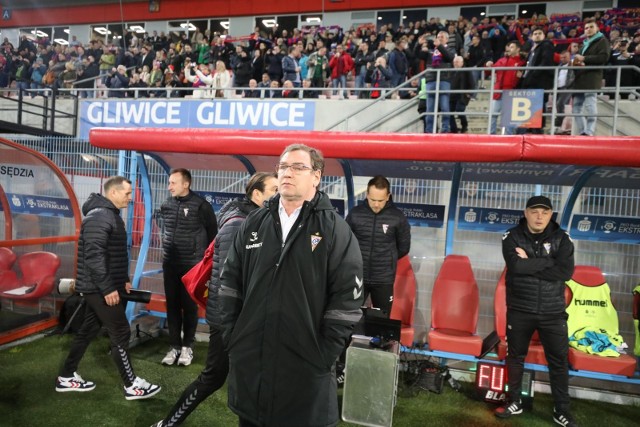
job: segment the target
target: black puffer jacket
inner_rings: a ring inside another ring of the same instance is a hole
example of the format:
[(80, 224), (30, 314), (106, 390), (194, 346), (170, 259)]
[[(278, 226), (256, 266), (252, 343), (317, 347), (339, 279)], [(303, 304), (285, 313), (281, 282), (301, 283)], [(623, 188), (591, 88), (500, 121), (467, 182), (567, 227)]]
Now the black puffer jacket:
[(404, 214), (395, 206), (390, 198), (385, 207), (377, 215), (372, 211), (367, 200), (351, 210), (346, 220), (357, 238), (363, 259), (365, 284), (387, 284), (394, 283), (398, 259), (409, 253), (411, 239), (410, 226)]
[(177, 265), (190, 267), (201, 261), (207, 248), (217, 233), (217, 221), (212, 207), (207, 201), (191, 190), (185, 197), (171, 197), (164, 202), (161, 207), (161, 213), (163, 233), (163, 262), (170, 262)]
[(124, 289), (127, 282), (129, 282), (128, 265), (127, 236), (124, 223), (120, 216), (120, 212), (111, 201), (99, 194), (92, 193), (82, 207), (82, 212), (85, 216), (82, 224), (78, 247), (78, 266), (76, 286), (77, 293), (100, 293), (105, 296), (116, 290)]
[(257, 205), (245, 197), (241, 197), (229, 201), (223, 206), (218, 214), (219, 221), (218, 222), (220, 228), (215, 240), (212, 270), (212, 275), (209, 285), (209, 294), (207, 302), (206, 315), (206, 319), (210, 326), (216, 327), (220, 328), (220, 315), (218, 297), (218, 293), (220, 286), (220, 274), (230, 246), (233, 242), (236, 233), (246, 218), (253, 210), (258, 209)]
[[(508, 309), (540, 314), (551, 313), (562, 313), (565, 309), (565, 282), (571, 278), (574, 270), (574, 246), (568, 234), (552, 220), (542, 233), (534, 234), (528, 230), (526, 219), (522, 218), (519, 225), (508, 230), (503, 237), (503, 255), (507, 266), (506, 285), (506, 296)], [(522, 248), (529, 258), (521, 258), (517, 255), (516, 248)]]

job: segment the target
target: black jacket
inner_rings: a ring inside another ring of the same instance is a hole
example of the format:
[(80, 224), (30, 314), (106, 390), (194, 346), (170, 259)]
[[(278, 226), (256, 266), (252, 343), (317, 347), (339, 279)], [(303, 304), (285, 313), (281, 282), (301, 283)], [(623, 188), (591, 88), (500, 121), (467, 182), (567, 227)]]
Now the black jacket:
[[(520, 87), (524, 89), (549, 89), (553, 88), (554, 82), (554, 69), (534, 69), (526, 69), (520, 83)], [(545, 39), (538, 44), (529, 54), (526, 67), (548, 67), (555, 66), (554, 59), (554, 48), (552, 42)]]
[[(540, 314), (551, 313), (560, 313), (565, 311), (565, 282), (572, 277), (574, 269), (574, 246), (568, 234), (555, 222), (551, 221), (544, 231), (538, 234), (533, 234), (528, 230), (526, 219), (522, 218), (519, 225), (508, 230), (503, 237), (502, 249), (507, 268), (506, 281), (506, 297), (508, 309)], [(515, 249), (519, 247), (527, 253), (528, 258), (524, 259), (518, 256)]]
[(220, 312), (218, 298), (218, 294), (220, 286), (220, 276), (223, 264), (226, 259), (228, 251), (239, 228), (246, 218), (253, 210), (258, 209), (257, 205), (245, 197), (241, 197), (229, 201), (223, 206), (218, 214), (219, 231), (215, 240), (211, 279), (209, 283), (209, 290), (206, 313), (206, 319), (210, 326), (220, 328)]
[(78, 266), (76, 288), (78, 293), (101, 293), (104, 297), (116, 290), (124, 290), (125, 284), (129, 282), (128, 265), (127, 236), (124, 223), (120, 216), (120, 212), (111, 201), (99, 194), (92, 193), (82, 207), (82, 212), (85, 216), (82, 223), (78, 246)]
[(385, 207), (377, 214), (372, 211), (366, 200), (351, 210), (347, 216), (346, 221), (357, 238), (363, 259), (364, 273), (364, 280), (366, 284), (393, 284), (395, 280), (397, 260), (409, 253), (411, 238), (410, 226), (405, 216), (399, 209), (395, 207), (391, 199), (387, 203)]
[[(433, 82), (437, 80), (437, 75), (436, 71), (430, 71), (434, 69), (446, 69), (453, 68), (453, 60), (455, 56), (455, 51), (445, 45), (440, 45), (438, 48), (430, 49), (426, 56), (426, 67), (430, 70), (425, 73), (425, 82)], [(450, 77), (451, 77), (449, 72), (444, 71), (440, 73), (440, 81), (449, 81)]]
[(190, 267), (202, 260), (205, 251), (217, 233), (217, 223), (215, 215), (211, 204), (191, 190), (185, 197), (171, 197), (162, 204), (160, 215), (162, 219), (163, 241), (163, 262), (170, 262), (177, 265)]
[(312, 201), (305, 201), (296, 222), (283, 244), (278, 210), (280, 199), (278, 195), (269, 200), (267, 207), (255, 211), (242, 224), (228, 253), (221, 277), (220, 299), (224, 341), (229, 353), (230, 370), (228, 378), (229, 407), (242, 418), (255, 424), (283, 427), (335, 426), (339, 421), (336, 380), (332, 369), (361, 313), (360, 308), (363, 301), (362, 279), (362, 258), (355, 237), (343, 219), (337, 215), (326, 194), (318, 192)]

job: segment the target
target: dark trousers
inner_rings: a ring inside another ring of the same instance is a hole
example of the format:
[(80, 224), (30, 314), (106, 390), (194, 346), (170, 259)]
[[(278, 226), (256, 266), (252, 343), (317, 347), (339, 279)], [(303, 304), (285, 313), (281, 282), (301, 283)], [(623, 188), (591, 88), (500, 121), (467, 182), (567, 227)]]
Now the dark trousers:
[(556, 101), (556, 116), (554, 125), (559, 128), (561, 127), (565, 116), (566, 105), (570, 103), (571, 99), (571, 93), (558, 93)]
[(108, 307), (102, 294), (85, 294), (84, 298), (86, 306), (84, 320), (71, 345), (70, 350), (59, 376), (70, 377), (78, 370), (78, 366), (90, 343), (98, 334), (102, 326), (106, 328), (110, 341), (110, 348), (112, 357), (117, 367), (123, 383), (127, 387), (131, 386), (136, 377), (133, 370), (128, 354), (128, 346), (131, 333), (130, 326), (125, 314), (126, 302), (121, 300), (120, 304)]
[(164, 286), (167, 306), (167, 320), (169, 332), (169, 343), (171, 347), (178, 349), (182, 347), (192, 347), (195, 340), (195, 335), (198, 319), (198, 309), (196, 304), (191, 298), (187, 292), (181, 279), (184, 274), (189, 271), (191, 267), (187, 266), (174, 265), (170, 263), (163, 263)]
[[(450, 110), (452, 113), (460, 113), (465, 112), (467, 105), (463, 101), (461, 94), (455, 94), (451, 96), (450, 105)], [(468, 128), (468, 121), (466, 115), (458, 115), (461, 125), (461, 131), (466, 132)], [(455, 116), (452, 114), (450, 117), (450, 125), (452, 133), (457, 133), (458, 129)]]
[(509, 396), (512, 401), (520, 399), (522, 380), (524, 368), (524, 362), (532, 335), (537, 329), (548, 364), (552, 396), (557, 410), (568, 411), (570, 403), (568, 388), (569, 377), (568, 372), (568, 347), (567, 316), (565, 312), (554, 314), (537, 314), (527, 313), (515, 310), (507, 310), (507, 339), (508, 351), (506, 361), (509, 390)]
[(214, 327), (210, 327), (210, 336), (207, 356), (204, 368), (196, 380), (189, 384), (164, 420), (165, 426), (170, 427), (180, 425), (198, 405), (217, 390), (221, 388), (225, 382), (228, 374), (229, 369), (228, 354), (224, 349), (221, 330)]
[(393, 283), (389, 284), (369, 284), (365, 283), (365, 291), (364, 300), (365, 302), (370, 294), (372, 306), (379, 309), (389, 316), (391, 311), (393, 300)]

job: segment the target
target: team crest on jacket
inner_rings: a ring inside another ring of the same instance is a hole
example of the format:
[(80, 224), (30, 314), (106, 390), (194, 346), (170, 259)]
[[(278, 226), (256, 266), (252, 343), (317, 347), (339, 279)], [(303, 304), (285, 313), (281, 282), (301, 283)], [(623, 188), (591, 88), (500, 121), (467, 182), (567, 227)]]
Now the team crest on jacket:
[(548, 242), (544, 242), (543, 245), (544, 248), (547, 254), (550, 254), (551, 245), (552, 244)]
[(322, 239), (322, 237), (317, 235), (311, 235), (310, 237), (311, 241), (311, 245), (312, 253), (316, 248), (318, 244), (319, 244)]
[(189, 208), (185, 208), (183, 209), (184, 213), (185, 218), (188, 214)]
[(386, 234), (389, 227), (389, 225), (387, 224), (382, 224), (382, 229), (384, 234)]

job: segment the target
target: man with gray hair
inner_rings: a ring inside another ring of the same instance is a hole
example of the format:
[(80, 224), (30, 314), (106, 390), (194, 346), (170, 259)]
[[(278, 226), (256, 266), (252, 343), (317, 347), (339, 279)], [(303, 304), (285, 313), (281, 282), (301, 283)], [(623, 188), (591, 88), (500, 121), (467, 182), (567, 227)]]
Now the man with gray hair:
[(126, 95), (126, 91), (122, 90), (129, 88), (129, 79), (127, 75), (127, 68), (123, 65), (118, 65), (117, 68), (112, 68), (112, 73), (107, 80), (107, 85), (110, 89), (108, 93), (108, 97), (124, 98)]

